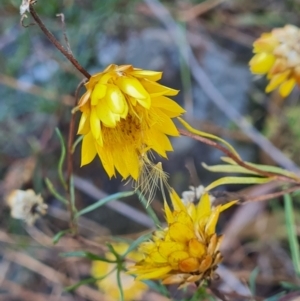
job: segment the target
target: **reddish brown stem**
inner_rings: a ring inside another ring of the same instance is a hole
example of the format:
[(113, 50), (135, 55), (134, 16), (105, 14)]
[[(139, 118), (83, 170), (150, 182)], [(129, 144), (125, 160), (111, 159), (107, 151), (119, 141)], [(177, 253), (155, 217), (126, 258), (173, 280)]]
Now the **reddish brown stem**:
[(242, 203), (242, 204), (250, 202), (266, 201), (267, 200), (276, 198), (285, 195), (283, 194), (288, 194), (295, 191), (300, 190), (300, 186), (295, 186), (290, 188), (289, 188), (283, 191), (278, 192), (274, 193), (267, 194), (260, 196), (247, 199), (243, 202)]
[(35, 11), (32, 5), (30, 5), (29, 8), (31, 14), (33, 18), (36, 22), (40, 28), (54, 46), (71, 62), (77, 70), (81, 72), (85, 77), (89, 79), (91, 76), (79, 63), (71, 53), (66, 50), (54, 36), (46, 27), (41, 20)]
[(216, 142), (206, 138), (193, 134), (187, 131), (182, 129), (178, 129), (178, 130), (181, 135), (186, 136), (199, 141), (206, 144), (218, 149), (221, 151), (233, 160), (239, 165), (262, 176), (267, 177), (272, 177), (277, 180), (284, 181), (284, 182), (297, 183), (299, 184), (300, 182), (295, 179), (282, 175), (270, 172), (264, 171), (261, 170), (255, 167), (250, 165), (243, 161), (237, 156), (225, 147), (221, 145)]

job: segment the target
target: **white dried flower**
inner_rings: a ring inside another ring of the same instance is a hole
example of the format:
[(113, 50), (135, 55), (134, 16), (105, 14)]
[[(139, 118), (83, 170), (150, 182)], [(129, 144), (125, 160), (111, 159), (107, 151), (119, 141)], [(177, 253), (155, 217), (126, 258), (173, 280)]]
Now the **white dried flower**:
[(35, 194), (35, 192), (31, 189), (25, 190), (15, 190), (11, 192), (8, 196), (6, 200), (8, 205), (11, 209), (11, 215), (13, 218), (20, 219), (24, 220), (27, 224), (32, 225), (41, 215), (45, 215), (48, 207), (46, 203), (45, 205), (43, 199), (40, 195)]
[(21, 16), (25, 16), (26, 12), (30, 12), (30, 5), (32, 5), (36, 4), (37, 0), (22, 0), (22, 4), (20, 6), (20, 14)]
[[(182, 200), (185, 205), (189, 204), (187, 203), (192, 203), (196, 200), (199, 200), (202, 195), (206, 192), (205, 189), (206, 188), (202, 185), (197, 186), (199, 187), (189, 186), (189, 189), (191, 190), (185, 191), (182, 194)], [(215, 198), (212, 196), (210, 196), (210, 200), (212, 204)]]
[(22, 0), (22, 4), (20, 6), (20, 15), (23, 16), (26, 12), (30, 12), (29, 11), (30, 0)]

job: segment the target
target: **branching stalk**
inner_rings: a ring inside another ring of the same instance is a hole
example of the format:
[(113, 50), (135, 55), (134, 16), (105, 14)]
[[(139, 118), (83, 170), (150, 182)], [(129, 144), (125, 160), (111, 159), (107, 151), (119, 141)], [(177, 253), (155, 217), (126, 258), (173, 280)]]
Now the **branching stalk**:
[(32, 5), (30, 5), (29, 8), (30, 13), (37, 24), (50, 41), (67, 59), (71, 62), (78, 71), (82, 73), (85, 77), (89, 79), (91, 76), (79, 63), (71, 53), (61, 45), (61, 44), (54, 36), (46, 27), (37, 14), (34, 9)]

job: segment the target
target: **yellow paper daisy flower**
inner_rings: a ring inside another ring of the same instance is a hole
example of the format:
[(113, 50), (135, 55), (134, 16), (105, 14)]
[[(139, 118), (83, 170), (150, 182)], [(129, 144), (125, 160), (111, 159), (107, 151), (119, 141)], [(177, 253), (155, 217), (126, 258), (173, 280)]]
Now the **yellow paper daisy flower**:
[(289, 95), (296, 84), (300, 85), (300, 30), (296, 26), (290, 25), (286, 25), (285, 27), (273, 29), (270, 33), (263, 33), (260, 38), (254, 42), (254, 56), (249, 63), (251, 72), (255, 74), (267, 74), (267, 77), (270, 81), (266, 88), (267, 93), (279, 88), (279, 92), (282, 97), (285, 97)]
[[(97, 281), (97, 285), (102, 292), (104, 292), (107, 299), (112, 301), (116, 301), (120, 299), (120, 294), (117, 279), (117, 275), (116, 264), (102, 261), (93, 261), (91, 271), (91, 275), (96, 278), (100, 278), (103, 277), (103, 279)], [(148, 288), (146, 284), (140, 281), (135, 281), (133, 277), (129, 275), (124, 272), (120, 272), (120, 276), (121, 284), (123, 290), (124, 300), (127, 301), (140, 300), (142, 296), (147, 290)], [(115, 251), (120, 255), (124, 254), (127, 250), (129, 246), (125, 243), (114, 243), (112, 245)], [(135, 262), (141, 260), (143, 255), (136, 251), (132, 251), (125, 256), (130, 260)], [(116, 260), (115, 256), (109, 252), (104, 256), (111, 261)], [(125, 265), (126, 267), (132, 263), (127, 262)]]
[(186, 111), (167, 96), (177, 95), (178, 91), (156, 83), (162, 77), (162, 72), (149, 71), (135, 68), (130, 65), (110, 65), (103, 72), (93, 75), (86, 84), (87, 91), (80, 100), (78, 107), (82, 113), (79, 125), (78, 134), (83, 135), (81, 158), (81, 166), (89, 163), (98, 155), (109, 177), (116, 176), (116, 169), (125, 180), (130, 176), (136, 181), (139, 177), (143, 163), (148, 161), (147, 152), (153, 150), (163, 157), (167, 157), (166, 152), (174, 150), (167, 136), (178, 136), (179, 134), (172, 120)]
[(198, 283), (206, 279), (210, 279), (222, 259), (219, 249), (222, 237), (216, 234), (216, 226), (220, 213), (234, 204), (234, 201), (222, 206), (211, 207), (210, 197), (206, 192), (202, 195), (197, 206), (190, 202), (184, 204), (174, 190), (170, 193), (173, 207), (173, 212), (165, 201), (164, 207), (167, 223), (167, 228), (155, 232), (151, 241), (140, 244), (140, 251), (145, 254), (145, 258), (134, 266), (130, 268), (130, 273), (135, 274), (138, 280), (145, 279), (163, 279), (163, 284), (173, 284), (175, 283), (183, 285), (189, 283)]

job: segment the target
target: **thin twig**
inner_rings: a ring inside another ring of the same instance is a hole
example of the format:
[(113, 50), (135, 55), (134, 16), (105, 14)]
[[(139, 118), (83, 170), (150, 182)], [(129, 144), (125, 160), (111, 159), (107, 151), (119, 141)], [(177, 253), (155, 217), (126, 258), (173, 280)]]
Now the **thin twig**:
[(212, 140), (193, 134), (187, 131), (182, 129), (178, 129), (179, 133), (184, 136), (186, 136), (199, 141), (206, 144), (218, 149), (232, 159), (239, 165), (249, 170), (259, 174), (260, 175), (267, 177), (273, 177), (275, 181), (276, 180), (280, 180), (285, 182), (296, 183), (300, 183), (299, 181), (283, 175), (279, 175), (275, 173), (264, 171), (261, 170), (255, 167), (250, 165), (243, 161), (237, 156), (225, 147)]
[(224, 294), (222, 292), (212, 285), (210, 285), (209, 288), (214, 295), (218, 298), (223, 301), (228, 301), (228, 300)]
[(79, 63), (72, 54), (67, 51), (54, 36), (46, 27), (41, 20), (35, 11), (32, 5), (29, 5), (29, 10), (32, 16), (40, 28), (54, 46), (71, 62), (77, 70), (81, 72), (85, 77), (89, 79), (91, 76)]
[(181, 21), (188, 22), (203, 14), (212, 9), (223, 2), (225, 1), (223, 0), (208, 0), (195, 5), (194, 4), (191, 8), (184, 10), (185, 11), (179, 13), (180, 22)]
[(242, 202), (243, 204), (251, 202), (265, 201), (267, 200), (276, 198), (295, 191), (300, 190), (300, 186), (295, 186), (290, 188), (279, 192), (267, 194), (260, 196), (252, 198), (249, 199)]
[(63, 33), (67, 48), (67, 50), (69, 54), (73, 55), (70, 45), (66, 32), (65, 19), (64, 14), (62, 13), (58, 14), (56, 16), (61, 18), (62, 26)]

